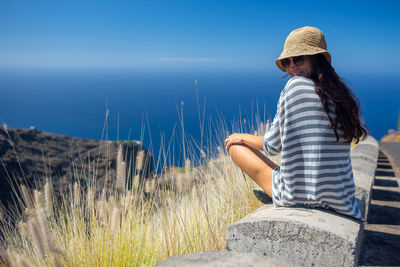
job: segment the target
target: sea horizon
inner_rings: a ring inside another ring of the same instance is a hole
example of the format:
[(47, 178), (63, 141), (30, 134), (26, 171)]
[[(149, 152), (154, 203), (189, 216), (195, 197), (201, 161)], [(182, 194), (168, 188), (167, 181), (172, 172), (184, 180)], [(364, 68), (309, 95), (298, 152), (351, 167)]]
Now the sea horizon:
[[(229, 130), (233, 121), (238, 122), (239, 118), (246, 119), (248, 124), (257, 119), (257, 113), (260, 121), (271, 121), (276, 111), (276, 105), (281, 91), (289, 78), (280, 79), (285, 74), (279, 71), (256, 69), (232, 69), (223, 70), (213, 69), (208, 70), (194, 69), (147, 69), (141, 70), (123, 69), (0, 69), (0, 87), (3, 93), (0, 102), (0, 119), (11, 128), (28, 128), (32, 126), (38, 130), (72, 137), (109, 140), (143, 140), (143, 146), (147, 149), (152, 149), (156, 159), (163, 144), (166, 150), (173, 131), (181, 132), (179, 114), (183, 109), (184, 129), (188, 139), (194, 139), (200, 144), (199, 107), (203, 115), (205, 102), (204, 128), (211, 122), (223, 118)], [(362, 115), (373, 136), (379, 141), (391, 129), (396, 129), (398, 115), (399, 87), (395, 82), (395, 76), (388, 74), (366, 75), (362, 73), (338, 73), (346, 81), (360, 102)], [(176, 150), (181, 146), (180, 134), (176, 133)], [(216, 139), (212, 143), (221, 139), (220, 133), (214, 133)], [(182, 157), (182, 150), (174, 155), (178, 159)], [(197, 95), (195, 82), (197, 80)]]

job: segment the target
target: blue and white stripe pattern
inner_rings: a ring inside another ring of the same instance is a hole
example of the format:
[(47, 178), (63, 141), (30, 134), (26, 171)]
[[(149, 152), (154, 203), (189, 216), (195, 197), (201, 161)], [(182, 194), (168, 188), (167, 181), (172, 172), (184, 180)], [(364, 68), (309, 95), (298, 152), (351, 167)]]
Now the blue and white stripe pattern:
[[(277, 112), (269, 130), (263, 137), (263, 149), (267, 155), (275, 155), (281, 152), (281, 165), (273, 170), (273, 202), (275, 206), (292, 206), (321, 207), (334, 210), (341, 213), (364, 221), (354, 196), (355, 188), (350, 155), (350, 143), (346, 143), (343, 137), (343, 128), (339, 125), (337, 131), (340, 138), (338, 142), (318, 95), (314, 89), (314, 84), (312, 80), (301, 76), (293, 76), (287, 83), (281, 93), (277, 106)], [(331, 117), (334, 121), (336, 117), (333, 104), (329, 98), (329, 112)]]

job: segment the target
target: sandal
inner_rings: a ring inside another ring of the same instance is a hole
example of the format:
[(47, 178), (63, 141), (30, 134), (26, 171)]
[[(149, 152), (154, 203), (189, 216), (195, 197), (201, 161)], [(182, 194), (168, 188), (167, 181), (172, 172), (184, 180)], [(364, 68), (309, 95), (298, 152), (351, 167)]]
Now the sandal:
[(258, 189), (253, 189), (253, 192), (258, 200), (263, 203), (265, 204), (269, 204), (273, 203), (272, 198), (266, 193), (262, 190)]

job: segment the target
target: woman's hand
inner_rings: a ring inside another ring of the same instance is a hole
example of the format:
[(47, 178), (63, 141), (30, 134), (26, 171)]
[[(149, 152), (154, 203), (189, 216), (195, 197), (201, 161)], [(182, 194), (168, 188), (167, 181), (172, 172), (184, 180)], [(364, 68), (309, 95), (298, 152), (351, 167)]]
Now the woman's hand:
[(226, 151), (229, 153), (229, 149), (232, 145), (237, 144), (244, 144), (245, 134), (235, 133), (234, 133), (226, 138), (224, 143)]

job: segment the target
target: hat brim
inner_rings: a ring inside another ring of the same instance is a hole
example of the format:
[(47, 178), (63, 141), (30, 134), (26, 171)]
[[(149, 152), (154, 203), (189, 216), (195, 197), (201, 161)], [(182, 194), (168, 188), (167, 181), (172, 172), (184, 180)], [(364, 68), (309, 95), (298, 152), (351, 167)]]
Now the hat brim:
[(287, 58), (303, 55), (308, 55), (323, 54), (329, 63), (331, 64), (331, 56), (329, 52), (325, 50), (321, 49), (320, 51), (306, 52), (291, 54), (293, 53), (288, 53), (285, 51), (283, 51), (279, 58), (276, 59), (275, 62), (278, 68), (284, 72), (286, 72), (285, 68), (282, 66), (281, 61), (282, 59)]

